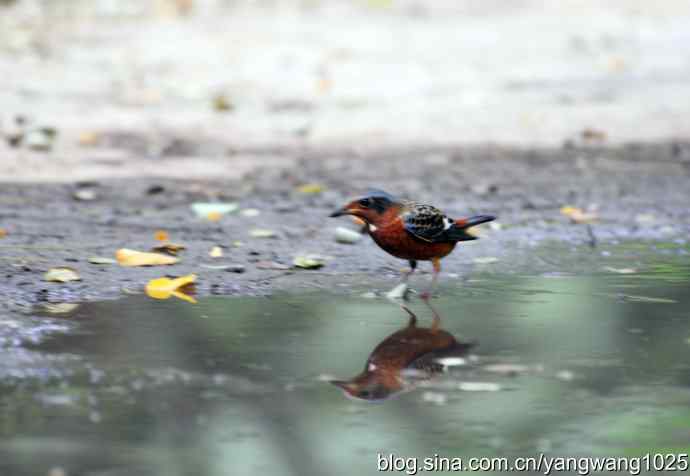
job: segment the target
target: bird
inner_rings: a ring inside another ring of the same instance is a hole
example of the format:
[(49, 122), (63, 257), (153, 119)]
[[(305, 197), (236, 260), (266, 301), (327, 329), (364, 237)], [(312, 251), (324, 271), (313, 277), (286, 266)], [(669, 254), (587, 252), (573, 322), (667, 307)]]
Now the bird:
[(419, 382), (430, 379), (446, 370), (443, 359), (465, 356), (476, 342), (460, 342), (450, 333), (440, 328), (440, 317), (434, 311), (434, 320), (430, 328), (417, 327), (417, 319), (414, 313), (405, 306), (401, 306), (409, 315), (407, 326), (390, 335), (381, 341), (371, 353), (362, 372), (349, 380), (331, 380), (330, 383), (340, 388), (347, 397), (359, 400), (372, 401), (382, 401), (406, 391), (414, 389)]
[(330, 217), (350, 215), (365, 221), (366, 230), (379, 247), (395, 257), (408, 260), (411, 269), (402, 276), (402, 281), (406, 283), (410, 275), (415, 271), (418, 261), (431, 261), (433, 266), (433, 276), (429, 290), (421, 294), (422, 299), (429, 300), (435, 288), (441, 268), (440, 260), (452, 252), (458, 242), (478, 239), (468, 232), (469, 228), (495, 220), (495, 216), (483, 214), (459, 219), (450, 218), (434, 206), (397, 198), (382, 190), (372, 189), (364, 196), (351, 201), (341, 208), (331, 213)]

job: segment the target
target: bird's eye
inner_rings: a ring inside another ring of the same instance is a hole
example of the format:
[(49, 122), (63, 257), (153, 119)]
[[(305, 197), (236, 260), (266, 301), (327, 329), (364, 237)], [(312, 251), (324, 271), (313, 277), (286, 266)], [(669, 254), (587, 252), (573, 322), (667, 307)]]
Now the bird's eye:
[(371, 206), (371, 199), (367, 198), (359, 200), (359, 205), (365, 208), (367, 208)]

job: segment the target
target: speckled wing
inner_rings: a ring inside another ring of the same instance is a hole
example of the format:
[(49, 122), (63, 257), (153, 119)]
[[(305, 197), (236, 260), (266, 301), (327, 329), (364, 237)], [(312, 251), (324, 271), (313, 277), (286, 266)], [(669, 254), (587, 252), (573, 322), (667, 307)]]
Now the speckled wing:
[(420, 204), (410, 202), (404, 204), (401, 216), (406, 231), (419, 239), (432, 243), (447, 241), (446, 231), (453, 226), (453, 222), (439, 210), (433, 206)]

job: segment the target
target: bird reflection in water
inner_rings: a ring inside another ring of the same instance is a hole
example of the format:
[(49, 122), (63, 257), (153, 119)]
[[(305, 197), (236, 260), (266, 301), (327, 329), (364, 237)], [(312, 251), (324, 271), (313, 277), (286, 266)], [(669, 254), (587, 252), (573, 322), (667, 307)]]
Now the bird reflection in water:
[(379, 343), (370, 355), (362, 372), (349, 380), (334, 380), (330, 382), (342, 389), (345, 395), (358, 400), (379, 401), (385, 400), (403, 392), (414, 389), (420, 381), (427, 380), (443, 372), (447, 368), (443, 360), (465, 356), (475, 343), (469, 342), (461, 342), (448, 332), (440, 328), (440, 317), (432, 307), (434, 317), (430, 328), (417, 327), (417, 318), (407, 306), (400, 306), (410, 316), (406, 327), (395, 332)]

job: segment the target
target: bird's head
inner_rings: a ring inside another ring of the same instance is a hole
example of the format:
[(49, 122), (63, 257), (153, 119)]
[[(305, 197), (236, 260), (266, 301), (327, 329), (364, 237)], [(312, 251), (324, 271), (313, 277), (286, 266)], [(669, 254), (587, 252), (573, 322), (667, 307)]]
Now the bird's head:
[(332, 217), (336, 217), (344, 215), (350, 215), (361, 219), (368, 223), (376, 223), (384, 214), (387, 210), (399, 204), (395, 198), (389, 194), (381, 190), (370, 190), (367, 194), (348, 203), (343, 207), (329, 215)]

